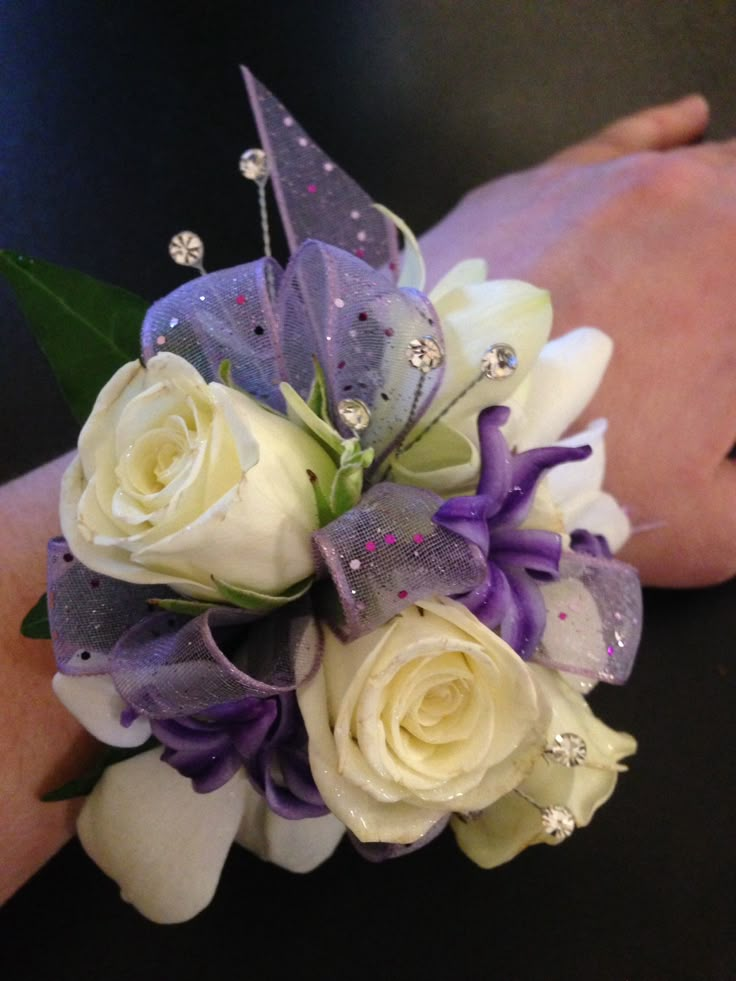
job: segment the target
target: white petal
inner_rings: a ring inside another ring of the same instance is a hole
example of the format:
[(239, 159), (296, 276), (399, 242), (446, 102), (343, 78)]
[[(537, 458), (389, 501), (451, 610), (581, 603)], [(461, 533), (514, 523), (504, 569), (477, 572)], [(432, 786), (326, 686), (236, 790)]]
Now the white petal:
[(442, 321), (445, 312), (443, 301), (445, 296), (452, 292), (455, 288), (474, 283), (481, 283), (487, 279), (487, 265), (484, 259), (469, 259), (460, 262), (451, 268), (432, 289), (428, 295)]
[(56, 673), (52, 680), (53, 691), (62, 703), (93, 736), (108, 745), (119, 747), (135, 747), (143, 744), (151, 735), (151, 727), (147, 719), (139, 717), (128, 728), (120, 725), (120, 715), (127, 705), (118, 693), (109, 675), (97, 675), (75, 676)]
[(344, 825), (331, 813), (321, 817), (290, 820), (281, 817), (270, 810), (263, 796), (247, 784), (245, 795), (245, 809), (236, 840), (240, 844), (264, 860), (296, 873), (310, 872), (332, 855), (345, 831)]
[(144, 916), (158, 923), (178, 923), (190, 919), (207, 906), (215, 891), (225, 859), (236, 834), (244, 810), (246, 779), (240, 772), (220, 789), (208, 794), (195, 794), (189, 781), (159, 759), (161, 749), (155, 749), (108, 768), (85, 804), (78, 821), (78, 832), (83, 847), (100, 868), (120, 885), (122, 898), (134, 905)]
[(545, 345), (530, 374), (523, 408), (525, 419), (523, 430), (515, 440), (517, 449), (521, 451), (555, 442), (578, 417), (595, 393), (610, 359), (613, 345), (610, 339), (597, 328), (581, 327)]

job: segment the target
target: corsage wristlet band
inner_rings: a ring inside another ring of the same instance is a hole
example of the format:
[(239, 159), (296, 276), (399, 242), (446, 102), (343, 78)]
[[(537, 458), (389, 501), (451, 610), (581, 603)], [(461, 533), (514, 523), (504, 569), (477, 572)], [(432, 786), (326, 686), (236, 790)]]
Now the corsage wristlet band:
[[(60, 509), (62, 536), (48, 543), (48, 593), (23, 621), (27, 634), (52, 637), (57, 666), (53, 690), (71, 713), (108, 748), (96, 769), (49, 796), (87, 795), (77, 826), (83, 847), (144, 915), (158, 922), (183, 922), (208, 905), (233, 841), (294, 872), (307, 872), (329, 857), (344, 835), (371, 862), (402, 856), (429, 843), (449, 825), (465, 855), (487, 869), (506, 862), (532, 843), (557, 844), (585, 825), (613, 790), (636, 741), (597, 720), (584, 697), (598, 681), (623, 684), (630, 674), (641, 631), (641, 592), (636, 570), (612, 557), (629, 533), (628, 519), (603, 489), (605, 422), (564, 436), (595, 392), (612, 347), (603, 333), (587, 326), (549, 342), (552, 314), (548, 293), (522, 281), (488, 280), (482, 260), (462, 261), (426, 294), (421, 252), (409, 228), (370, 198), (320, 150), (282, 105), (245, 70), (245, 80), (263, 148), (244, 152), (239, 168), (258, 190), (264, 235), (264, 258), (206, 274), (202, 241), (191, 231), (173, 236), (169, 253), (196, 276), (150, 308), (125, 292), (39, 261), (3, 252), (0, 267), (15, 289), (82, 425), (77, 455), (63, 478)], [(285, 269), (271, 257), (267, 197), (272, 187), (291, 253)]]

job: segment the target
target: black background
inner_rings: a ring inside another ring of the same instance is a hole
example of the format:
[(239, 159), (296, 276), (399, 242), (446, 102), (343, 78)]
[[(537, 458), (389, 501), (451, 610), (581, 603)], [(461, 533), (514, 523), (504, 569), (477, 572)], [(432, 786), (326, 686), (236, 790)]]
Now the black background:
[[(165, 250), (170, 235), (194, 227), (205, 239), (209, 270), (255, 258), (259, 249), (255, 196), (236, 171), (238, 155), (256, 140), (237, 66), (244, 61), (282, 100), (316, 140), (373, 195), (423, 231), (468, 189), (492, 176), (528, 165), (621, 113), (698, 88), (712, 99), (714, 137), (736, 132), (736, 5), (728, 2), (419, 2), (107, 3), (0, 0), (0, 244), (82, 270), (154, 299), (183, 281)], [(9, 977), (165, 979), (241, 974), (245, 977), (583, 979), (634, 981), (736, 978), (734, 925), (733, 688), (736, 589), (733, 583), (709, 591), (647, 594), (647, 623), (639, 664), (627, 689), (596, 691), (593, 706), (610, 724), (637, 733), (641, 750), (612, 800), (589, 827), (560, 848), (535, 848), (500, 870), (483, 873), (463, 858), (448, 835), (422, 852), (379, 867), (362, 862), (345, 843), (331, 861), (308, 877), (295, 877), (234, 851), (213, 905), (189, 925), (165, 928), (150, 925), (117, 899), (117, 892), (72, 843), (0, 912), (0, 969)], [(0, 480), (7, 479), (74, 445), (76, 430), (45, 364), (5, 288), (0, 285)]]

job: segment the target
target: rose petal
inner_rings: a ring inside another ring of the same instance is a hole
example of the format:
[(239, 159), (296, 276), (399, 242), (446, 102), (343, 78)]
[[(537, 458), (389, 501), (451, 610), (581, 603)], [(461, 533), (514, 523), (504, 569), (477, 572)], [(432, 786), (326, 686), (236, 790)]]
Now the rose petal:
[(238, 773), (223, 788), (208, 794), (195, 794), (189, 781), (159, 759), (161, 750), (156, 749), (108, 768), (85, 804), (78, 821), (78, 832), (83, 847), (100, 868), (120, 885), (122, 898), (134, 905), (143, 915), (157, 923), (178, 923), (190, 919), (208, 905), (215, 891), (222, 867), (241, 820), (245, 804), (247, 779)]
[(52, 678), (52, 689), (61, 702), (94, 737), (111, 746), (122, 747), (135, 747), (143, 744), (151, 736), (151, 726), (147, 719), (138, 716), (128, 728), (121, 725), (120, 718), (126, 704), (117, 692), (109, 675), (72, 676), (58, 673)]

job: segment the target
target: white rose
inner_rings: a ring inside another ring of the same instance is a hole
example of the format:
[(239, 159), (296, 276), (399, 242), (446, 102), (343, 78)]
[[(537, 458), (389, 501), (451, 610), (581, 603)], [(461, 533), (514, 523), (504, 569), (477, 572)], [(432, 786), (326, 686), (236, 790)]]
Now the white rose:
[(320, 672), (297, 692), (309, 737), (310, 762), (314, 778), (328, 808), (362, 840), (407, 843), (417, 840), (450, 811), (480, 810), (510, 791), (524, 778), (543, 747), (547, 718), (528, 669), (515, 652), (460, 605), (450, 600), (433, 600), (410, 607), (381, 628), (347, 645), (328, 632)]
[(619, 771), (627, 769), (618, 762), (636, 751), (636, 742), (632, 736), (612, 730), (594, 715), (582, 694), (573, 690), (561, 674), (538, 665), (529, 666), (540, 694), (552, 709), (546, 742), (551, 746), (555, 736), (573, 733), (585, 742), (587, 754), (582, 765), (567, 767), (540, 756), (530, 773), (517, 788), (525, 797), (513, 792), (503, 797), (469, 822), (453, 821), (453, 829), (461, 849), (482, 868), (491, 868), (509, 861), (528, 846), (540, 843), (558, 844), (561, 839), (555, 839), (543, 830), (538, 807), (564, 806), (572, 813), (577, 827), (589, 825), (596, 810), (608, 800), (615, 788)]
[(73, 553), (86, 565), (103, 574), (134, 583), (168, 583), (182, 593), (205, 599), (217, 598), (212, 576), (238, 587), (276, 595), (312, 572), (311, 535), (319, 523), (307, 469), (313, 470), (327, 488), (335, 471), (326, 453), (309, 435), (244, 394), (218, 383), (207, 384), (186, 360), (167, 352), (152, 358), (144, 368), (138, 361), (122, 367), (101, 391), (79, 438), (79, 453), (63, 478), (60, 511), (62, 529)]

